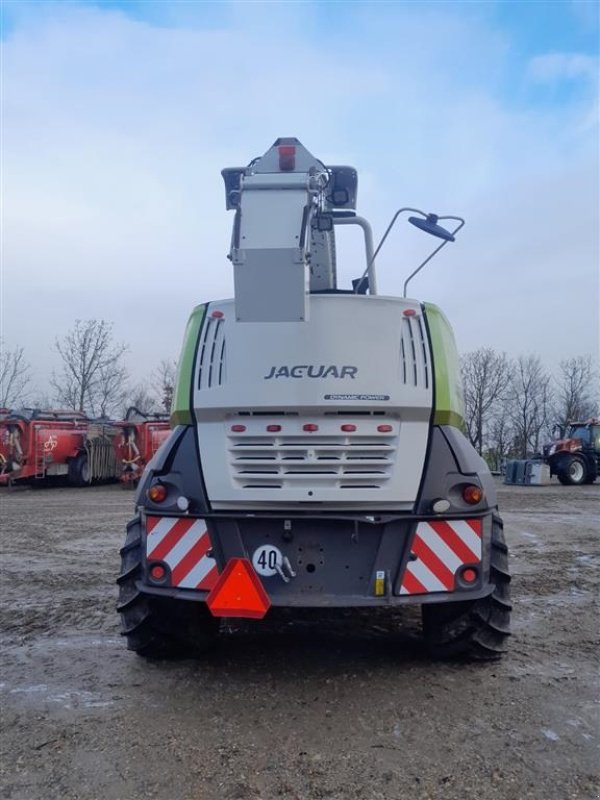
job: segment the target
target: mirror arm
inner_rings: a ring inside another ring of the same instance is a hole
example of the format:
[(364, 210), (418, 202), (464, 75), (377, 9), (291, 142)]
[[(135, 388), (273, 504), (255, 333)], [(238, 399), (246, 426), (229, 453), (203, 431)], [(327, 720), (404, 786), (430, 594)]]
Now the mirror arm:
[(424, 212), (414, 208), (405, 207), (400, 209), (395, 213), (375, 251), (368, 262), (365, 270), (356, 284), (355, 292), (357, 292), (368, 272), (370, 274), (376, 257), (380, 251), (396, 221), (400, 214), (404, 212), (409, 212), (418, 213), (426, 217)]
[[(448, 244), (450, 240), (445, 240), (436, 248), (433, 251), (408, 277), (404, 283), (403, 292), (403, 298), (407, 298), (407, 287), (409, 283), (421, 270), (444, 246)], [(438, 220), (447, 219), (460, 220), (458, 226), (451, 232), (453, 237), (455, 236), (458, 231), (462, 228), (465, 223), (465, 220), (459, 217), (451, 216), (438, 217)]]

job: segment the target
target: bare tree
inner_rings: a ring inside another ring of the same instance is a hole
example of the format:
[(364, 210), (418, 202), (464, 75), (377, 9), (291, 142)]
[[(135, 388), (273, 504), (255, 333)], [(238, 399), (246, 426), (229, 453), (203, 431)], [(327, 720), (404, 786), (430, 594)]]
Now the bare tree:
[(123, 414), (124, 417), (126, 412), (130, 407), (134, 407), (143, 414), (149, 414), (158, 413), (160, 409), (152, 391), (146, 382), (141, 382), (134, 386), (127, 396), (127, 399)]
[(123, 382), (125, 375), (122, 358), (127, 348), (124, 344), (113, 342), (112, 325), (104, 320), (77, 320), (74, 326), (62, 340), (56, 340), (55, 348), (62, 360), (62, 370), (59, 375), (53, 374), (51, 382), (59, 402), (69, 408), (90, 413), (110, 413), (119, 399), (119, 383)]
[(514, 440), (511, 407), (511, 398), (507, 397), (495, 405), (489, 428), (488, 443), (489, 441), (488, 459), (490, 464), (493, 469), (500, 470), (505, 459), (510, 455)]
[(101, 367), (99, 371), (99, 378), (96, 391), (92, 401), (92, 413), (96, 416), (104, 417), (108, 416), (123, 405), (127, 396), (127, 370), (122, 363), (110, 363)]
[(512, 419), (514, 430), (514, 447), (519, 458), (526, 458), (529, 454), (539, 452), (541, 441), (542, 432), (548, 428), (551, 416), (551, 383), (549, 375), (543, 366), (538, 356), (521, 356), (517, 359), (511, 383), (512, 393)]
[(469, 438), (481, 456), (485, 443), (486, 430), (490, 424), (494, 408), (505, 399), (511, 376), (511, 365), (505, 354), (499, 354), (490, 348), (482, 348), (464, 355), (461, 360), (461, 369), (464, 387), (465, 405), (465, 421)]
[(593, 367), (591, 357), (578, 356), (560, 362), (560, 375), (557, 381), (558, 386), (554, 408), (554, 421), (563, 428), (571, 421), (588, 419), (598, 413), (598, 376)]
[(177, 365), (177, 361), (170, 359), (162, 359), (153, 374), (153, 381), (156, 385), (156, 391), (162, 407), (166, 413), (170, 413), (176, 381)]
[(13, 349), (8, 349), (0, 339), (0, 407), (11, 407), (24, 402), (30, 381), (30, 367), (24, 357), (24, 349), (18, 346)]

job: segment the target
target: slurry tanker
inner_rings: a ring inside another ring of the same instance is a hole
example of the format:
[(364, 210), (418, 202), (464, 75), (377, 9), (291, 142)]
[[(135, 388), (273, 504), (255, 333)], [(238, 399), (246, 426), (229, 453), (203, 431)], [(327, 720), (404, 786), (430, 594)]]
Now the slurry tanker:
[[(235, 212), (229, 259), (233, 268), (234, 298), (204, 302), (193, 310), (185, 332), (171, 417), (173, 432), (148, 466), (138, 486), (135, 517), (128, 523), (119, 579), (119, 611), (129, 648), (148, 658), (202, 652), (217, 637), (221, 617), (261, 618), (279, 608), (372, 608), (421, 604), (424, 638), (433, 656), (496, 659), (504, 652), (510, 620), (508, 555), (492, 477), (464, 435), (460, 371), (452, 329), (439, 307), (407, 297), (408, 282), (458, 231), (465, 221), (405, 208), (398, 210), (376, 249), (368, 221), (356, 213), (357, 173), (351, 166), (326, 166), (294, 138), (281, 138), (262, 156), (245, 167), (223, 169), (227, 208)], [(431, 255), (407, 277), (402, 298), (377, 292), (375, 260), (395, 221), (406, 213), (413, 225), (441, 240)], [(337, 284), (336, 236), (341, 226), (357, 226), (364, 244), (364, 265), (351, 287)]]
[(71, 486), (83, 487), (95, 482), (113, 479), (118, 475), (113, 444), (115, 429), (112, 422), (89, 420), (83, 413), (70, 410), (45, 410), (25, 408), (17, 410), (0, 409), (0, 487), (17, 483), (38, 483), (59, 478), (67, 481)]

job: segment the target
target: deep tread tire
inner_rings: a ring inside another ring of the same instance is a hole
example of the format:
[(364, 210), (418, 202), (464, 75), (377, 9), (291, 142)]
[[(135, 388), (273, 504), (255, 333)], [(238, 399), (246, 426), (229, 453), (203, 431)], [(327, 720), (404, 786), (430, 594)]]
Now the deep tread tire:
[(136, 583), (142, 576), (143, 541), (139, 517), (135, 517), (128, 525), (126, 539), (121, 551), (121, 571), (117, 581), (119, 588), (118, 611), (121, 617), (121, 634), (127, 637), (127, 648), (144, 657), (153, 659), (203, 655), (214, 643), (219, 630), (219, 621), (212, 616), (204, 603), (159, 598), (147, 595), (138, 590)]
[(68, 480), (71, 485), (79, 488), (90, 485), (88, 460), (86, 453), (80, 453), (78, 456), (70, 461), (69, 466)]
[(492, 528), (490, 579), (496, 585), (491, 595), (476, 601), (451, 603), (429, 604), (422, 607), (424, 637), (429, 651), (434, 657), (443, 659), (465, 657), (477, 660), (495, 660), (501, 658), (506, 649), (506, 642), (510, 632), (510, 618), (512, 607), (510, 600), (510, 575), (508, 561), (508, 549), (505, 543), (502, 520), (498, 514), (494, 513)]
[(557, 476), (562, 485), (580, 485), (587, 482), (588, 474), (587, 466), (584, 459), (576, 455), (563, 457), (557, 466)]

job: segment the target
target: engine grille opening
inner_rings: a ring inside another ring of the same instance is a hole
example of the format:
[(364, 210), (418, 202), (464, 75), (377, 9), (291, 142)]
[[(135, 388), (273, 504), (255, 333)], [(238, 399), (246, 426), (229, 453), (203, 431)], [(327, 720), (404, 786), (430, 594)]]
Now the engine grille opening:
[[(383, 489), (392, 476), (396, 458), (399, 423), (393, 420), (392, 431), (388, 433), (377, 433), (377, 420), (370, 421), (364, 417), (357, 420), (357, 432), (340, 433), (338, 419), (319, 419), (319, 433), (302, 432), (303, 417), (289, 422), (295, 429), (272, 434), (264, 431), (263, 423), (257, 421), (240, 434), (228, 433), (228, 454), (232, 479), (238, 488), (252, 489), (261, 488), (277, 489), (294, 488), (354, 488)], [(227, 426), (230, 432), (230, 421)]]

